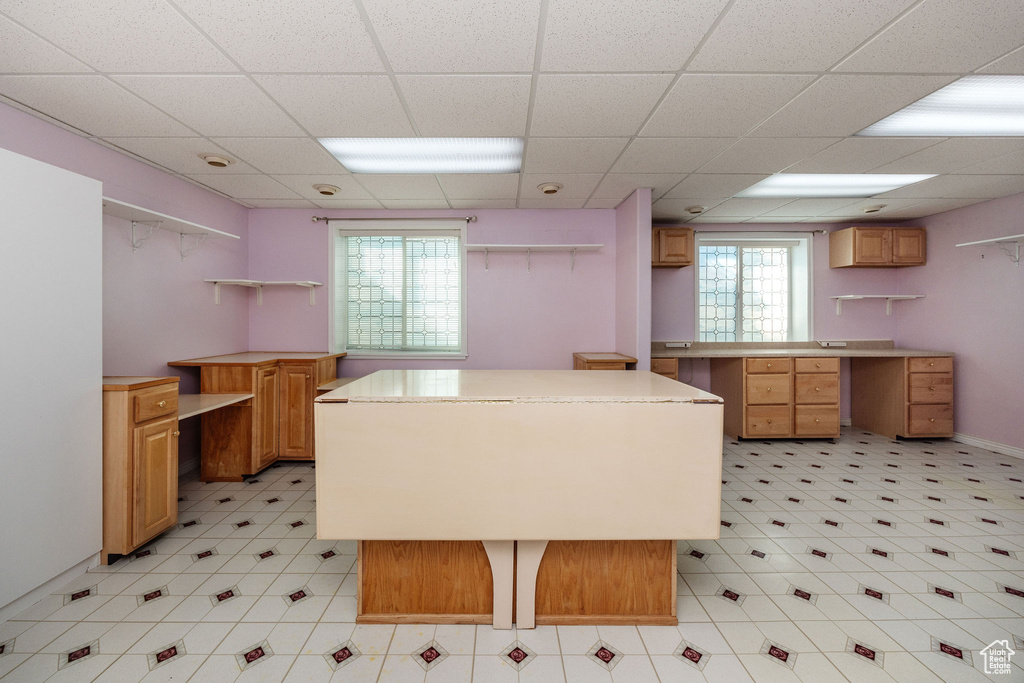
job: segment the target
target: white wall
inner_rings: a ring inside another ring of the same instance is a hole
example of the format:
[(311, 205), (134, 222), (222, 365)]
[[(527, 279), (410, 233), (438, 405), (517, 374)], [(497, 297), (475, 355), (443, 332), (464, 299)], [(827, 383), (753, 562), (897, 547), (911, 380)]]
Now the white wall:
[(3, 303), (0, 321), (0, 359), (3, 381), (0, 390), (0, 615), (9, 603), (96, 554), (101, 549), (102, 447), (102, 183), (0, 148), (0, 290)]

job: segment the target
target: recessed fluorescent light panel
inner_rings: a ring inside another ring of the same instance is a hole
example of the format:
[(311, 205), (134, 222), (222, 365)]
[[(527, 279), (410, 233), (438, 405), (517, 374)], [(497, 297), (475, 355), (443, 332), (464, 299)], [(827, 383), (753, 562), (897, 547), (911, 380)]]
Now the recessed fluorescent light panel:
[(964, 77), (859, 132), (858, 136), (1024, 136), (1024, 76), (993, 76)]
[(774, 175), (738, 193), (735, 197), (746, 198), (796, 198), (869, 197), (934, 177), (935, 174), (783, 174)]
[(320, 143), (352, 173), (401, 174), (505, 173), (518, 173), (521, 167), (523, 140), (519, 138), (319, 138)]

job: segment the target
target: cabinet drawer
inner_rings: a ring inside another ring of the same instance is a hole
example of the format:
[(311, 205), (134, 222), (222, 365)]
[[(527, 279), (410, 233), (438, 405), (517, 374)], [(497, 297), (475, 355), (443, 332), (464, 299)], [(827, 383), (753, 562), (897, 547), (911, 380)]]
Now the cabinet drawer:
[(835, 373), (807, 373), (796, 375), (795, 382), (794, 403), (799, 404), (837, 404), (839, 400), (839, 375)]
[(677, 359), (671, 358), (655, 358), (651, 360), (651, 371), (658, 374), (669, 376), (675, 379), (678, 369), (678, 363)]
[(791, 368), (791, 358), (746, 358), (746, 373), (789, 373)]
[(799, 405), (794, 407), (794, 436), (831, 436), (839, 434), (839, 412), (838, 405)]
[(135, 422), (143, 422), (161, 416), (178, 413), (178, 392), (176, 384), (166, 388), (162, 387), (137, 392), (133, 399), (133, 417)]
[(908, 358), (908, 370), (912, 373), (924, 373), (937, 372), (952, 373), (953, 369), (953, 359), (950, 357), (927, 357), (913, 358)]
[(908, 432), (905, 436), (953, 436), (953, 407), (949, 403), (941, 405), (909, 405), (908, 410)]
[(626, 362), (609, 362), (591, 361), (586, 364), (585, 370), (626, 370)]
[(953, 398), (953, 378), (951, 373), (910, 373), (908, 377), (908, 399), (909, 403), (926, 404), (952, 403)]
[(765, 404), (777, 404), (790, 403), (791, 385), (790, 375), (746, 375), (746, 403), (750, 405)]
[(800, 373), (839, 373), (839, 357), (823, 357), (821, 358), (795, 358), (795, 372)]
[(789, 405), (783, 406), (751, 406), (746, 409), (745, 431), (747, 437), (758, 436), (788, 436), (790, 432), (790, 410)]

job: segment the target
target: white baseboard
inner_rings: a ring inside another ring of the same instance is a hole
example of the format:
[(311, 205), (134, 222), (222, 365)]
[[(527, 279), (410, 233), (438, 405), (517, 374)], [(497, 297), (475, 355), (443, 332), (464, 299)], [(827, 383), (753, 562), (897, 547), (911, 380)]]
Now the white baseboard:
[(37, 602), (52, 594), (56, 590), (85, 573), (90, 569), (99, 565), (99, 552), (65, 571), (17, 599), (0, 608), (0, 624), (4, 623), (27, 609)]
[(957, 442), (962, 443), (1018, 458), (1024, 459), (1024, 448), (1020, 448), (988, 440), (959, 433), (954, 433), (953, 440)]
[(844, 418), (840, 418), (839, 423), (841, 427), (847, 427), (852, 426), (852, 418), (848, 417)]
[(199, 468), (199, 458), (191, 458), (179, 462), (179, 478), (196, 470)]

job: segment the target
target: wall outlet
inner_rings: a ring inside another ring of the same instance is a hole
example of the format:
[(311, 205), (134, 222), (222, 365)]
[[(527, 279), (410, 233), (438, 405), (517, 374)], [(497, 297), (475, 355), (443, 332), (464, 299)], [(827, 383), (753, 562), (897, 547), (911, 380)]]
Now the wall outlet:
[(846, 347), (848, 342), (843, 341), (819, 341), (819, 344), (823, 347)]
[(683, 341), (681, 342), (666, 342), (665, 344), (666, 348), (689, 348), (693, 342), (689, 341)]

